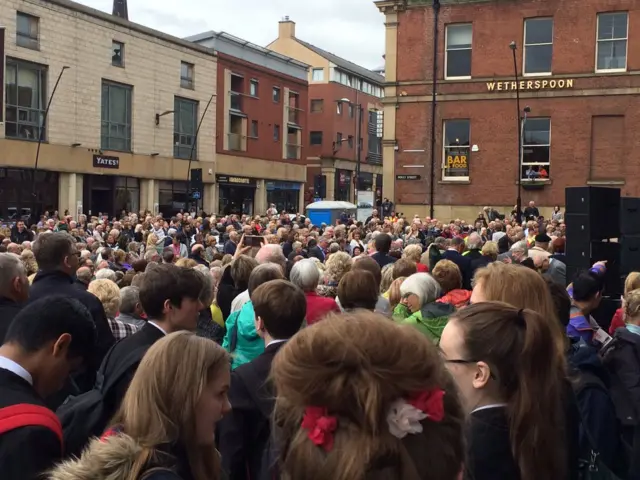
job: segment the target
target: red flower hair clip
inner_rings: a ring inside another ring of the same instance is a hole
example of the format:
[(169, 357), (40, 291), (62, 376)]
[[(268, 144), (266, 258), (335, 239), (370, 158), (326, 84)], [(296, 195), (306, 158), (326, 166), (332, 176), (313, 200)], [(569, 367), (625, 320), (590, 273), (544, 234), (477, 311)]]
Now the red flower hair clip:
[(323, 447), (327, 452), (332, 450), (334, 442), (333, 432), (337, 429), (337, 417), (329, 416), (327, 409), (322, 407), (306, 407), (302, 422), (302, 428), (308, 430), (307, 435), (315, 445)]
[(442, 421), (444, 417), (444, 408), (443, 399), (445, 392), (438, 388), (433, 388), (435, 389), (419, 392), (408, 398), (408, 403), (426, 414), (431, 421), (438, 422)]

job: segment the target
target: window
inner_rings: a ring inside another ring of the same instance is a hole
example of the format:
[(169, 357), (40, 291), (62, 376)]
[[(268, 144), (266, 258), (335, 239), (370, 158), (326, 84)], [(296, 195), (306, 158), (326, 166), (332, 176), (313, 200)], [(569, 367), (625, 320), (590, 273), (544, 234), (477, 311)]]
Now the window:
[(523, 135), (523, 146), (521, 172), (523, 180), (532, 180), (549, 178), (550, 168), (550, 118), (528, 118), (524, 124)]
[(112, 66), (124, 67), (124, 43), (113, 40), (112, 43)]
[(523, 73), (526, 75), (547, 74), (551, 74), (552, 70), (553, 28), (553, 18), (525, 19), (524, 59)]
[(39, 49), (39, 18), (22, 12), (17, 12), (16, 19), (16, 45), (36, 50)]
[(445, 120), (444, 125), (443, 172), (443, 180), (468, 180), (469, 176), (470, 127), (470, 121), (466, 119), (460, 120)]
[(258, 95), (258, 84), (259, 84), (258, 80), (254, 79), (253, 78), (250, 82), (250, 95), (254, 97), (257, 97)]
[(312, 71), (312, 81), (324, 81), (324, 69), (322, 68), (313, 68)]
[(348, 110), (349, 116), (350, 118), (354, 118), (354, 109), (352, 104), (350, 103), (348, 106)]
[(354, 145), (353, 139), (355, 138), (351, 135), (349, 135), (347, 139), (348, 141), (348, 147), (352, 149)]
[(624, 71), (627, 67), (628, 20), (628, 12), (616, 12), (614, 13), (608, 13), (598, 14), (597, 21), (597, 37), (596, 66), (596, 71)]
[(336, 136), (336, 143), (337, 147), (340, 147), (342, 143), (343, 137), (341, 132), (338, 132)]
[(323, 137), (323, 132), (321, 131), (313, 131), (311, 132), (310, 133), (310, 145), (322, 145)]
[(197, 159), (197, 145), (195, 145), (196, 140), (197, 120), (198, 102), (186, 98), (175, 97), (174, 102), (174, 158), (189, 159), (193, 149), (193, 159)]
[(342, 115), (343, 106), (341, 101), (338, 101), (337, 104), (337, 113), (338, 115)]
[(446, 74), (446, 78), (471, 78), (472, 42), (472, 24), (463, 24), (461, 25), (450, 25), (446, 27), (446, 55), (445, 60), (446, 64), (445, 68)]
[(251, 129), (250, 136), (253, 138), (258, 138), (258, 121), (254, 120), (251, 123)]
[(311, 100), (311, 113), (319, 113), (323, 112), (323, 100), (321, 99), (314, 99), (316, 100)]
[(273, 135), (274, 141), (279, 141), (280, 135), (280, 126), (277, 124), (274, 125)]
[(368, 151), (367, 155), (368, 163), (375, 164), (382, 164), (382, 147), (383, 125), (383, 111), (379, 110), (370, 110), (368, 113)]
[(126, 85), (103, 81), (102, 86), (101, 148), (107, 150), (131, 151), (131, 135), (132, 87)]
[(279, 103), (281, 98), (281, 92), (279, 87), (273, 87), (272, 95), (274, 103)]
[(188, 89), (194, 89), (194, 65), (186, 62), (181, 62), (181, 87)]
[(6, 89), (6, 106), (5, 135), (9, 138), (19, 138), (33, 140), (39, 140), (40, 134), (44, 140), (45, 136), (44, 112), (46, 104), (47, 67), (36, 64), (7, 58), (5, 75)]

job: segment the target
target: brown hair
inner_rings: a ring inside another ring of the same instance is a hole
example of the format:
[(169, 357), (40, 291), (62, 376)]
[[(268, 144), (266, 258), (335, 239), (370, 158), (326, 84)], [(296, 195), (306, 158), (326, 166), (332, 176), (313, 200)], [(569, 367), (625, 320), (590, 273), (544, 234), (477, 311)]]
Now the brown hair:
[(379, 289), (373, 274), (365, 270), (353, 270), (344, 275), (340, 281), (337, 292), (340, 304), (343, 308), (348, 310), (360, 308), (373, 311), (379, 298)]
[(519, 467), (522, 480), (553, 479), (565, 478), (567, 468), (564, 395), (565, 371), (563, 362), (555, 353), (554, 331), (538, 312), (528, 309), (522, 310), (502, 302), (486, 302), (472, 305), (457, 312), (449, 321), (458, 324), (462, 330), (467, 358), (486, 362), (489, 366), (500, 393), (507, 405), (511, 450)]
[(388, 298), (392, 310), (401, 302), (402, 296), (400, 291), (400, 287), (402, 283), (407, 277), (399, 277), (393, 281), (388, 290), (389, 293)]
[(375, 279), (378, 286), (380, 285), (382, 279), (381, 268), (377, 262), (373, 258), (369, 257), (357, 257), (354, 261), (352, 268), (352, 270), (364, 270), (368, 271), (373, 274)]
[(431, 273), (433, 277), (437, 280), (440, 285), (442, 290), (442, 294), (446, 294), (453, 290), (462, 288), (462, 276), (459, 267), (453, 262), (449, 260), (443, 259), (436, 263)]
[[(409, 327), (396, 324), (375, 313), (361, 311), (353, 314), (330, 315), (321, 322), (304, 329), (283, 346), (273, 363), (272, 372), (278, 393), (274, 415), (276, 424), (282, 428), (284, 444), (281, 455), (283, 480), (299, 479), (310, 480), (393, 480), (404, 478), (401, 472), (414, 471), (422, 478), (454, 480), (460, 472), (464, 453), (462, 435), (464, 417), (457, 394), (432, 342)], [(444, 389), (444, 418), (440, 423), (424, 419), (422, 433), (409, 435), (401, 440), (390, 434), (385, 418), (391, 404), (414, 393), (434, 388)], [(337, 428), (334, 434), (335, 446), (329, 453), (315, 445), (301, 426), (304, 411), (307, 406), (325, 407), (331, 416), (337, 417)]]
[(257, 267), (258, 263), (255, 259), (245, 255), (241, 255), (232, 261), (230, 268), (230, 273), (236, 289), (242, 291), (247, 289), (250, 276), (254, 268)]
[(400, 277), (407, 277), (417, 272), (417, 267), (416, 262), (408, 258), (401, 258), (393, 264), (393, 268), (392, 279), (394, 280)]
[(275, 339), (288, 339), (300, 330), (307, 311), (306, 298), (302, 290), (288, 281), (281, 279), (268, 281), (257, 287), (251, 295), (251, 299), (256, 317), (260, 317), (264, 323), (265, 330)]

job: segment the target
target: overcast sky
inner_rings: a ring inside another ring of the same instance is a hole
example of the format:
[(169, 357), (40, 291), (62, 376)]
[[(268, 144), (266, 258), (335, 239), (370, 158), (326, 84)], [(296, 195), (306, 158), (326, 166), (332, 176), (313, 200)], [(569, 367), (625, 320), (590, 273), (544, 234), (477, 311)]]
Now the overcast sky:
[[(373, 4), (373, 0), (128, 0), (129, 20), (167, 33), (182, 37), (210, 30), (226, 32), (260, 45), (265, 46), (277, 37), (278, 23), (286, 14), (296, 22), (296, 36), (299, 38), (363, 66), (372, 69), (383, 65), (384, 41), (384, 17)], [(111, 13), (113, 0), (75, 0), (86, 5)]]

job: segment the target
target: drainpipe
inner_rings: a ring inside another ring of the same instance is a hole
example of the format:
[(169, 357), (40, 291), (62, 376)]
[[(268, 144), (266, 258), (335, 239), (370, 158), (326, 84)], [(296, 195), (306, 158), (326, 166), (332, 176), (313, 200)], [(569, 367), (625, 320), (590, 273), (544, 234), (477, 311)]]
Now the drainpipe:
[(440, 0), (433, 0), (432, 8), (434, 13), (433, 34), (433, 66), (432, 87), (431, 132), (431, 153), (430, 190), (429, 194), (430, 198), (430, 216), (432, 219), (435, 215), (434, 211), (435, 195), (435, 176), (436, 162), (435, 153), (436, 131), (436, 111), (437, 103), (436, 99), (437, 85), (437, 65), (438, 43), (438, 28), (440, 5)]

